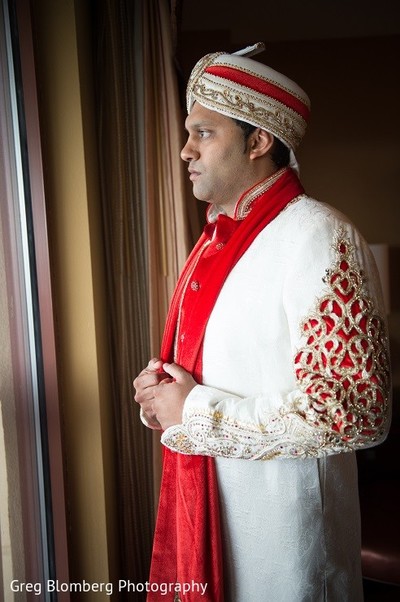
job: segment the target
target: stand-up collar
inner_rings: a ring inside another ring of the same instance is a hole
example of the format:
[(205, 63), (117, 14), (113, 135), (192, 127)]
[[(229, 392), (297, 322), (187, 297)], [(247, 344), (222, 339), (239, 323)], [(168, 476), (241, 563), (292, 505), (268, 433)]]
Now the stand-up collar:
[[(241, 195), (235, 207), (233, 219), (236, 220), (244, 220), (250, 212), (252, 208), (254, 201), (267, 191), (289, 168), (285, 167), (274, 173), (255, 185)], [(208, 223), (214, 223), (217, 219), (219, 215), (226, 215), (224, 211), (217, 205), (210, 204), (207, 213), (207, 219)]]

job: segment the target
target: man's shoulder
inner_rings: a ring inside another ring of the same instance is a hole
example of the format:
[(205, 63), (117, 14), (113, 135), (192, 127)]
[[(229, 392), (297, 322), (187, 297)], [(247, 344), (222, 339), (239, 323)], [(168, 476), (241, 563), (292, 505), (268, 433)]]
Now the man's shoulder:
[(328, 236), (339, 229), (344, 227), (348, 231), (356, 231), (357, 229), (349, 218), (335, 207), (311, 197), (303, 194), (292, 201), (281, 213), (276, 220), (275, 226), (276, 230), (282, 233), (285, 232), (290, 236), (294, 236), (297, 240), (311, 236), (316, 232), (320, 232), (320, 236), (324, 232)]
[(289, 219), (287, 220), (300, 219), (306, 224), (308, 222), (311, 224), (317, 223), (324, 220), (337, 222), (338, 221), (350, 224), (352, 223), (346, 215), (334, 207), (328, 204), (311, 197), (305, 194), (302, 194), (289, 204), (284, 212), (282, 212), (282, 217)]

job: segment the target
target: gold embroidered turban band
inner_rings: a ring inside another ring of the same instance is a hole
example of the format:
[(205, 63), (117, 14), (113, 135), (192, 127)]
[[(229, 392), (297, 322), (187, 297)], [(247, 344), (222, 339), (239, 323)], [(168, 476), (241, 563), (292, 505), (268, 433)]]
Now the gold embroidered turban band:
[(294, 152), (298, 146), (305, 132), (310, 112), (310, 101), (305, 92), (294, 82), (282, 74), (265, 65), (248, 57), (264, 49), (264, 43), (259, 43), (233, 54), (218, 52), (206, 55), (198, 61), (192, 71), (187, 88), (187, 109), (189, 114), (195, 101), (208, 108), (233, 118), (241, 120), (271, 132), (291, 149), (292, 166), (297, 168)]

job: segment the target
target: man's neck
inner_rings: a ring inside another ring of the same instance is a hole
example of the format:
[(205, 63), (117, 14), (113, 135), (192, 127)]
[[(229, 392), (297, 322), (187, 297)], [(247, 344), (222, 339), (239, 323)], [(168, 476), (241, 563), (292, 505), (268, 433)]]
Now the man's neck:
[(229, 210), (216, 204), (210, 204), (207, 213), (207, 222), (214, 222), (217, 218), (219, 214), (223, 214), (236, 220), (240, 220), (245, 218), (249, 212), (252, 204), (255, 199), (268, 190), (269, 187), (273, 185), (276, 180), (279, 179), (288, 168), (283, 168), (279, 170), (274, 170), (274, 172), (257, 181), (241, 194), (240, 198), (236, 201), (231, 210)]

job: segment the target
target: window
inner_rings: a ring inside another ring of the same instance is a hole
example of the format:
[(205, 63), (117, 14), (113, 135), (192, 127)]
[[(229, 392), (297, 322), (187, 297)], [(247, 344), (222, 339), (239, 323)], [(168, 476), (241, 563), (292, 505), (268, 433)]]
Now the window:
[[(23, 86), (24, 79), (19, 58), (19, 44), (13, 4), (2, 0), (0, 9), (0, 360), (0, 588), (6, 601), (31, 599), (32, 594), (41, 594), (41, 600), (53, 600), (54, 594), (46, 587), (48, 580), (56, 579), (60, 544), (59, 535), (63, 540), (64, 505), (55, 507), (52, 496), (63, 491), (63, 479), (61, 463), (55, 466), (60, 457), (60, 442), (59, 432), (54, 433), (58, 423), (52, 415), (51, 424), (52, 433), (47, 427), (49, 378), (48, 356), (52, 341), (51, 314), (43, 314), (43, 295), (50, 295), (49, 290), (43, 292), (42, 282), (48, 275), (46, 262), (38, 266), (36, 240), (41, 221), (43, 227), (40, 246), (46, 245), (44, 204), (33, 203), (32, 182), (41, 178), (41, 173), (33, 173), (29, 155), (32, 151), (28, 119), (24, 109), (30, 103), (30, 121), (35, 100)], [(53, 404), (53, 413), (58, 417), (58, 406)], [(51, 488), (51, 476), (54, 484), (54, 475), (58, 481)]]

